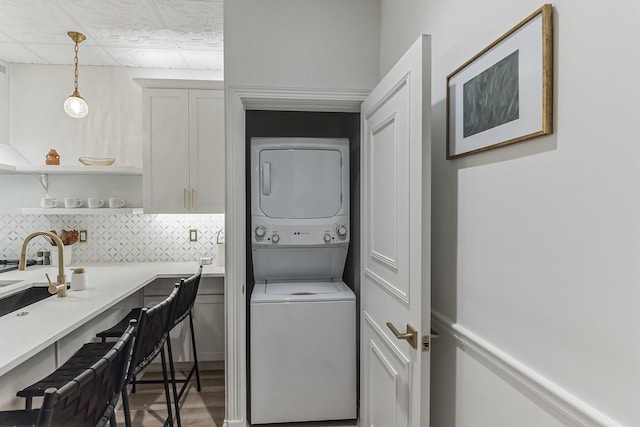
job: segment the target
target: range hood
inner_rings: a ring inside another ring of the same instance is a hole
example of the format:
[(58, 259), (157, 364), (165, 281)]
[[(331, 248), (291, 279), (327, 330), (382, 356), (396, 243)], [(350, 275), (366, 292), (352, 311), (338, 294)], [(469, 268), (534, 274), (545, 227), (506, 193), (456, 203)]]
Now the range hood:
[(9, 145), (0, 143), (0, 165), (13, 166), (27, 166), (31, 164), (25, 157), (14, 148)]

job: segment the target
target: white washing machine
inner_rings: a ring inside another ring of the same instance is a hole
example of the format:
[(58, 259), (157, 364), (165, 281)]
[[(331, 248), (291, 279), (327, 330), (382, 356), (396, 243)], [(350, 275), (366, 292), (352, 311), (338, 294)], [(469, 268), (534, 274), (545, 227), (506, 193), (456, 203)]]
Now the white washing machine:
[(343, 282), (290, 282), (256, 285), (252, 294), (251, 305), (251, 424), (348, 419), (356, 419), (356, 372), (355, 295)]
[(348, 139), (289, 138), (253, 138), (251, 144), (252, 250), (255, 283), (250, 302), (250, 326), (251, 424), (348, 419), (357, 419), (355, 295), (341, 279), (349, 245), (349, 162)]

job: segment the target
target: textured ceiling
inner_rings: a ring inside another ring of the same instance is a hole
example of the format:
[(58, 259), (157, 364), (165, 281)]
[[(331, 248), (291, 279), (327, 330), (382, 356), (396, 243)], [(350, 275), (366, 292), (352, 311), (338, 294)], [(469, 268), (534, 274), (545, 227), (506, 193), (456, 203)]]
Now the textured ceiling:
[(79, 45), (79, 65), (99, 65), (191, 69), (206, 69), (221, 70), (223, 66), (223, 0), (0, 0), (0, 60), (13, 63), (58, 64), (73, 64), (74, 44), (67, 34), (68, 30), (82, 32), (88, 38)]

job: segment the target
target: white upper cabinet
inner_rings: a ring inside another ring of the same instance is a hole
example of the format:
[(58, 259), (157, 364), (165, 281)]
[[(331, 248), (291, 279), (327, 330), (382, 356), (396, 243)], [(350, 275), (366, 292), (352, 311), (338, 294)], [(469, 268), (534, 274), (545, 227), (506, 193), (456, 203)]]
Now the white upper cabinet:
[(143, 205), (145, 213), (224, 213), (225, 170), (224, 161), (224, 93), (222, 89), (155, 89), (147, 88), (143, 90), (144, 108), (144, 124), (146, 132), (143, 161)]

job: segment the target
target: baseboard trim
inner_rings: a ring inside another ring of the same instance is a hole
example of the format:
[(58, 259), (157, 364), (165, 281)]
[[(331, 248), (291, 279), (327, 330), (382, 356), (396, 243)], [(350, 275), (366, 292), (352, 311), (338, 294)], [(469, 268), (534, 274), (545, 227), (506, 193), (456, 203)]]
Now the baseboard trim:
[(568, 425), (591, 427), (624, 427), (567, 391), (530, 368), (458, 323), (454, 323), (439, 312), (432, 310), (432, 319), (433, 327), (441, 334), (447, 334), (454, 338), (456, 345), (488, 367), (496, 371), (502, 377), (524, 394), (542, 406), (555, 416)]

